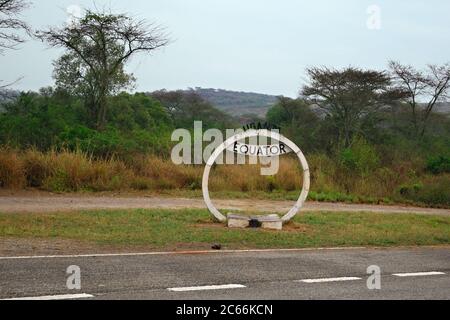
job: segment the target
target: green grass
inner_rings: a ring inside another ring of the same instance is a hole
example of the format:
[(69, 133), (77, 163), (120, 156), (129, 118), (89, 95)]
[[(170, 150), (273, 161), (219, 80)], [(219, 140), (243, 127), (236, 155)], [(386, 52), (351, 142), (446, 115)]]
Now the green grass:
[[(369, 204), (392, 205), (398, 204), (403, 205), (408, 205), (422, 207), (449, 208), (448, 206), (440, 204), (431, 205), (426, 203), (404, 199), (400, 199), (399, 197), (389, 198), (384, 198), (370, 197), (358, 195), (347, 194), (336, 192), (320, 192), (310, 191), (308, 198), (309, 201), (341, 203), (356, 204)], [(246, 199), (269, 200), (281, 200), (296, 201), (300, 194), (300, 190), (294, 191), (287, 191), (275, 190), (271, 192), (263, 191), (249, 191), (245, 192), (235, 191), (210, 191), (211, 197), (219, 199)], [(201, 190), (188, 190), (176, 189), (174, 190), (164, 190), (156, 192), (150, 192), (154, 194), (174, 197), (197, 198), (202, 198), (203, 196)]]
[[(287, 191), (275, 190), (271, 192), (263, 191), (249, 191), (245, 192), (237, 191), (211, 191), (210, 196), (221, 199), (247, 199), (270, 200), (288, 200), (295, 201), (299, 198), (300, 190), (296, 191)], [(328, 193), (310, 191), (308, 198), (309, 201), (328, 202), (340, 202), (356, 204), (394, 204), (393, 200), (386, 198), (377, 198), (343, 194), (336, 192), (326, 192)], [(197, 198), (202, 198), (202, 190), (167, 190), (157, 192), (158, 194), (178, 197)]]
[(19, 238), (36, 239), (59, 239), (83, 241), (90, 244), (122, 247), (143, 246), (149, 249), (165, 249), (185, 245), (209, 245), (220, 242), (225, 248), (301, 248), (335, 246), (406, 246), (450, 244), (450, 217), (400, 214), (352, 213), (305, 213), (299, 216), (282, 231), (228, 229), (224, 225), (213, 223), (207, 211), (203, 210), (123, 210), (119, 211), (92, 211), (46, 214), (0, 214), (0, 238), (9, 239)]

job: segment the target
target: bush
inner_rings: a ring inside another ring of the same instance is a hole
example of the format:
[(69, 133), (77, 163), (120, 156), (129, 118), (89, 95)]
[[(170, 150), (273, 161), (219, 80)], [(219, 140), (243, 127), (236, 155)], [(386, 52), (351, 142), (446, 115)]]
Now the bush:
[(400, 187), (398, 191), (401, 196), (405, 199), (418, 203), (423, 203), (428, 205), (437, 206), (450, 206), (450, 176), (441, 176), (441, 177), (430, 179), (423, 183), (417, 183), (409, 185), (404, 185)]
[(308, 160), (310, 168), (311, 183), (314, 188), (314, 190), (320, 193), (327, 193), (335, 191), (340, 188), (336, 186), (338, 185), (335, 181), (337, 169), (336, 161), (334, 161), (328, 156), (324, 154), (312, 154), (308, 156)]
[(443, 180), (437, 183), (428, 184), (418, 191), (416, 197), (417, 201), (430, 205), (439, 206), (450, 206), (450, 179), (446, 180)]
[(355, 138), (353, 142), (351, 147), (344, 149), (341, 153), (340, 157), (341, 161), (345, 168), (352, 170), (362, 176), (367, 176), (374, 170), (378, 167), (380, 161), (377, 153), (374, 147), (369, 144), (365, 139), (361, 138)]
[(445, 173), (450, 173), (450, 157), (448, 156), (444, 156), (440, 155), (440, 156), (430, 158), (427, 163), (426, 168), (427, 171), (432, 173), (436, 175), (438, 174)]
[(72, 97), (62, 99), (57, 95), (46, 96), (35, 93), (23, 93), (17, 100), (5, 105), (5, 110), (0, 113), (0, 145), (8, 145), (18, 149), (27, 149), (31, 147), (39, 151), (60, 150), (82, 151), (99, 157), (108, 158), (113, 155), (121, 157), (128, 157), (132, 154), (143, 153), (168, 154), (171, 142), (170, 135), (173, 129), (173, 124), (166, 111), (159, 102), (143, 94), (132, 94), (122, 93), (109, 99), (110, 107), (108, 117), (108, 126), (103, 130), (96, 130), (87, 116), (88, 112), (78, 98)]
[(407, 185), (402, 185), (399, 189), (398, 191), (401, 196), (408, 199), (414, 199), (419, 192), (423, 187), (423, 184), (419, 183), (415, 183), (417, 184)]

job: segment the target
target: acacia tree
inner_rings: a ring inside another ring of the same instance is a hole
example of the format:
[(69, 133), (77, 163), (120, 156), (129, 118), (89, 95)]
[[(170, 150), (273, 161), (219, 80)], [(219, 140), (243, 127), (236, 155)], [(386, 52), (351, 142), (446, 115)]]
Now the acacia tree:
[(446, 64), (441, 66), (433, 65), (428, 65), (427, 71), (420, 71), (409, 65), (403, 65), (392, 60), (389, 65), (393, 79), (397, 88), (405, 93), (403, 100), (410, 106), (412, 117), (413, 129), (416, 136), (422, 137), (425, 135), (429, 118), (437, 103), (448, 99), (448, 94), (450, 90), (450, 64)]
[(324, 111), (337, 133), (338, 147), (348, 147), (351, 143), (355, 134), (359, 134), (364, 135), (363, 127), (364, 123), (372, 123), (376, 120), (379, 110), (398, 98), (400, 93), (398, 91), (391, 88), (391, 81), (389, 75), (384, 72), (380, 72), (371, 70), (366, 70), (350, 67), (343, 70), (330, 69), (325, 67), (314, 67), (306, 70), (310, 82), (301, 89), (301, 95), (308, 99)]
[(176, 91), (159, 90), (161, 91), (156, 91), (151, 93), (151, 96), (161, 102), (165, 109), (172, 119), (175, 124), (181, 119), (185, 118), (185, 112), (184, 114), (185, 105), (185, 101), (186, 93), (180, 90)]
[(266, 118), (269, 123), (274, 124), (282, 128), (283, 132), (288, 136), (293, 139), (294, 142), (302, 146), (303, 151), (312, 151), (318, 145), (324, 147), (321, 141), (323, 137), (316, 136), (320, 128), (320, 117), (311, 108), (307, 101), (300, 99), (293, 99), (285, 97), (278, 97), (278, 101), (267, 113)]
[(55, 67), (54, 76), (58, 87), (70, 93), (77, 94), (83, 97), (97, 129), (103, 129), (107, 123), (108, 97), (122, 89), (126, 88), (134, 82), (133, 76), (125, 72), (124, 67), (131, 57), (138, 53), (149, 53), (168, 44), (168, 40), (160, 27), (149, 24), (144, 21), (137, 21), (125, 14), (98, 13), (87, 10), (83, 17), (68, 25), (58, 28), (52, 28), (37, 32), (37, 37), (54, 47), (64, 48), (67, 52), (54, 63)]
[(199, 120), (203, 121), (206, 128), (222, 128), (224, 129), (234, 125), (233, 119), (221, 111), (217, 109), (211, 104), (194, 91), (184, 91), (180, 90), (174, 91), (161, 90), (151, 93), (151, 96), (160, 102), (172, 119), (175, 126), (181, 128), (187, 128), (191, 126), (194, 121)]

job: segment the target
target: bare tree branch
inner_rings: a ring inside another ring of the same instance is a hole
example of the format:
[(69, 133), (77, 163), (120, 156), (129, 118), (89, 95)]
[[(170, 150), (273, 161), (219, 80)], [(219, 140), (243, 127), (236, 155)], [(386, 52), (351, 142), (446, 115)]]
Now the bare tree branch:
[(22, 20), (20, 16), (21, 12), (27, 8), (31, 5), (25, 0), (0, 0), (0, 54), (6, 49), (16, 49), (18, 45), (24, 42), (26, 40), (21, 36), (20, 32), (24, 31), (29, 34), (31, 33), (31, 30), (27, 23)]
[[(392, 75), (398, 89), (406, 93), (404, 99), (411, 109), (412, 113), (412, 120), (414, 127), (415, 134), (419, 136), (424, 136), (427, 128), (428, 120), (438, 102), (442, 101), (447, 98), (450, 88), (450, 65), (446, 64), (441, 66), (433, 65), (429, 65), (426, 71), (420, 71), (408, 65), (402, 65), (397, 62), (391, 61), (389, 65)], [(425, 101), (425, 107), (422, 107), (421, 102)]]

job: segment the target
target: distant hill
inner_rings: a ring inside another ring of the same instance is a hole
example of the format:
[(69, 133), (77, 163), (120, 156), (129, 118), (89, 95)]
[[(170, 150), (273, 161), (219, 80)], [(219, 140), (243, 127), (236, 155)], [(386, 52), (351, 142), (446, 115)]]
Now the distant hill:
[(450, 102), (443, 102), (445, 103), (440, 103), (436, 104), (435, 111), (436, 112), (446, 114), (450, 114)]
[(4, 109), (2, 106), (2, 104), (13, 101), (15, 99), (18, 97), (19, 97), (20, 93), (19, 91), (10, 90), (6, 89), (0, 89), (0, 112), (4, 111)]
[(4, 89), (0, 88), (0, 102), (3, 102), (10, 101), (16, 98), (20, 95), (20, 92), (15, 90)]
[(241, 92), (218, 89), (204, 88), (199, 88), (189, 89), (195, 92), (201, 96), (204, 99), (222, 111), (234, 117), (240, 117), (252, 115), (260, 118), (264, 118), (269, 108), (277, 102), (277, 96), (246, 92)]

